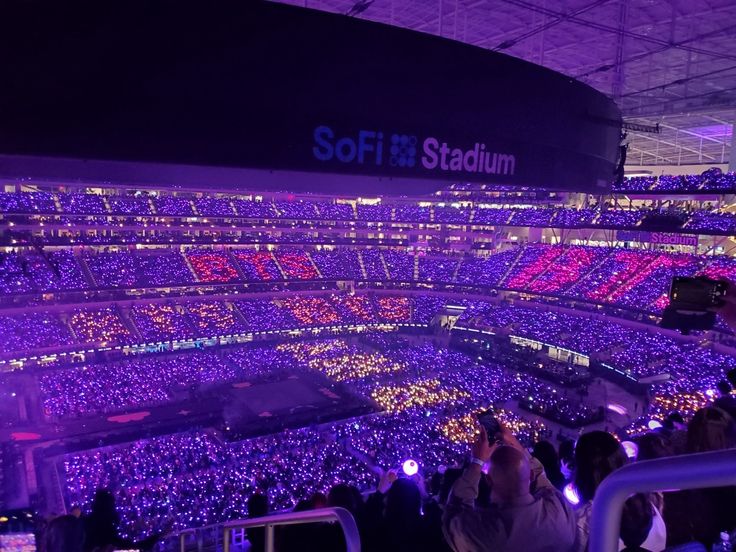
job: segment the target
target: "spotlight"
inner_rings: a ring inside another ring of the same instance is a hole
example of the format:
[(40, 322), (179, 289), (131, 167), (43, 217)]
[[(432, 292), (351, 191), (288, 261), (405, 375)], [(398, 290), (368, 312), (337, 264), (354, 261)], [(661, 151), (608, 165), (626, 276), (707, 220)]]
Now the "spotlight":
[(655, 420), (650, 420), (647, 425), (647, 427), (651, 430), (655, 430), (662, 427), (662, 425), (659, 421)]
[(418, 473), (419, 467), (416, 461), (412, 459), (408, 459), (403, 463), (402, 468), (403, 472), (408, 476), (412, 476)]

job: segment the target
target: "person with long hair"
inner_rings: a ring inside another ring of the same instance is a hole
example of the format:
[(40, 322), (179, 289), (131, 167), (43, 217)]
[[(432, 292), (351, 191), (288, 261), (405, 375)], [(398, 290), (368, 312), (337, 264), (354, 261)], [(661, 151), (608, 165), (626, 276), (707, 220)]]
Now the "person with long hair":
[[(574, 483), (581, 502), (577, 515), (578, 524), (577, 551), (582, 552), (587, 550), (590, 531), (590, 518), (596, 491), (605, 478), (628, 463), (628, 458), (622, 446), (610, 433), (602, 431), (594, 431), (582, 435), (575, 446), (575, 461), (576, 467)], [(664, 549), (666, 544), (666, 530), (664, 521), (661, 515), (661, 502), (656, 495), (638, 494), (629, 498), (625, 503), (622, 518), (619, 548), (633, 550), (643, 549), (655, 552)]]
[(50, 521), (43, 533), (43, 548), (44, 552), (83, 552), (84, 548), (85, 538), (84, 526), (81, 520), (73, 515), (63, 515), (55, 518)]
[[(698, 489), (666, 493), (664, 513), (667, 525), (669, 545), (679, 545), (696, 541), (709, 548), (718, 541), (721, 531), (733, 531), (736, 527), (736, 487), (723, 487), (722, 488)], [(730, 415), (720, 408), (710, 406), (701, 409), (695, 414), (688, 425), (686, 447), (686, 453), (701, 453), (722, 450), (736, 447), (736, 423)]]
[(706, 407), (699, 410), (694, 416), (688, 425), (686, 446), (689, 453), (706, 452), (728, 449), (736, 446), (736, 425), (733, 418), (725, 411), (716, 407)]
[(86, 539), (84, 548), (85, 552), (90, 552), (94, 550), (125, 549), (149, 550), (161, 539), (162, 533), (157, 533), (145, 539), (138, 541), (122, 538), (119, 533), (119, 527), (120, 517), (115, 504), (115, 498), (109, 490), (99, 488), (94, 495), (90, 514), (83, 518)]
[(661, 433), (653, 432), (647, 432), (636, 440), (638, 448), (637, 461), (641, 461), (650, 460), (668, 457), (674, 455), (674, 451), (671, 442), (666, 436)]
[[(268, 514), (268, 500), (266, 495), (259, 493), (255, 493), (248, 498), (247, 505), (248, 518), (255, 518), (264, 516)], [(256, 528), (251, 528), (246, 530), (246, 534), (248, 539), (251, 544), (251, 552), (263, 552), (265, 549), (265, 529), (261, 527)]]
[(548, 441), (542, 440), (535, 444), (532, 451), (532, 456), (538, 460), (542, 464), (546, 476), (556, 489), (562, 491), (566, 483), (565, 477), (562, 473), (560, 459), (554, 445)]

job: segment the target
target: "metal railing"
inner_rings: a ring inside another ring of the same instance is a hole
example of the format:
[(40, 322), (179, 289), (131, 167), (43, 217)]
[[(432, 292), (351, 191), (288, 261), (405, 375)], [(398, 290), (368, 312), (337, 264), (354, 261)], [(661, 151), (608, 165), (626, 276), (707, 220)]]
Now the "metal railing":
[[(222, 526), (220, 523), (206, 526), (185, 529), (173, 534), (169, 540), (178, 539), (178, 552), (187, 552), (187, 540), (194, 540), (195, 544), (195, 548), (197, 552), (214, 551), (221, 549)], [(172, 546), (167, 546), (165, 539), (164, 545), (161, 549), (166, 552), (174, 552), (176, 549)]]
[(327, 522), (337, 522), (342, 529), (345, 538), (346, 552), (360, 552), (361, 547), (358, 529), (355, 521), (350, 512), (342, 508), (326, 508), (301, 512), (292, 512), (249, 519), (231, 521), (223, 524), (223, 552), (230, 552), (232, 530), (243, 530), (261, 527), (265, 527), (265, 552), (274, 552), (274, 530), (276, 526), (292, 525)]
[(588, 552), (617, 552), (622, 510), (625, 501), (631, 495), (640, 492), (668, 491), (727, 486), (736, 486), (736, 449), (721, 451), (686, 455), (634, 463), (626, 466), (607, 477), (598, 488), (593, 502)]

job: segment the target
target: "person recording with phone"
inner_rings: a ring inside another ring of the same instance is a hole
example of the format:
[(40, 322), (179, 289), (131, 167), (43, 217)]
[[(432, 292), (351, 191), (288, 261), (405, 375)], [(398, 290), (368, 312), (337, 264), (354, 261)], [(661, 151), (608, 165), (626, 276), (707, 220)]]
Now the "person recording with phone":
[(736, 284), (725, 279), (717, 280), (700, 275), (691, 277), (673, 276), (668, 296), (668, 302), (663, 311), (659, 325), (664, 328), (677, 330), (686, 335), (694, 331), (707, 331), (712, 329), (716, 326), (718, 314), (732, 330), (736, 332)]
[[(540, 462), (529, 454), (507, 428), (500, 426), (498, 432), (490, 437), (480, 417), (481, 434), (471, 447), (472, 460), (453, 487), (443, 515), (443, 530), (448, 543), (456, 552), (487, 551), (563, 552), (574, 549), (576, 536), (576, 516), (564, 497), (549, 481)], [(487, 477), (491, 486), (491, 507), (482, 509), (476, 505), (480, 480), (484, 476), (483, 467), (490, 464)]]

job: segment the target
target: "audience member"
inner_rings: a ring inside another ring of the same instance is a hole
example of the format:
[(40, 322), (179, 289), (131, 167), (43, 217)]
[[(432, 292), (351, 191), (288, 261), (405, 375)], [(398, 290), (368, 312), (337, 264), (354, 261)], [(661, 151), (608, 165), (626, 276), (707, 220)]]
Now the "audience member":
[(673, 454), (680, 454), (685, 453), (687, 437), (687, 425), (682, 415), (675, 411), (668, 414), (662, 423), (662, 427), (657, 430), (657, 433), (661, 434), (667, 445)]
[(79, 518), (73, 515), (65, 515), (54, 518), (50, 521), (44, 532), (42, 545), (44, 552), (83, 552), (85, 545), (85, 537), (84, 526), (82, 522)]
[(722, 395), (716, 399), (713, 403), (714, 406), (726, 412), (734, 419), (736, 419), (736, 397), (733, 393), (729, 391), (728, 393)]
[[(574, 483), (582, 504), (577, 511), (578, 534), (576, 548), (580, 552), (587, 550), (590, 531), (590, 518), (596, 490), (605, 478), (628, 462), (628, 458), (621, 444), (609, 433), (602, 431), (594, 431), (582, 435), (575, 446), (575, 457), (576, 467)], [(622, 539), (619, 544), (619, 548), (643, 548), (649, 550), (661, 550), (665, 548), (666, 531), (664, 522), (661, 516), (661, 501), (658, 495), (645, 495), (637, 494), (626, 501), (622, 518)], [(648, 528), (644, 535), (643, 528)]]
[(664, 529), (664, 522), (659, 512), (650, 501), (647, 495), (639, 493), (629, 498), (623, 508), (620, 527), (620, 538), (619, 549), (626, 552), (657, 551), (662, 550), (663, 543), (659, 536)]
[[(665, 503), (664, 514), (667, 524), (668, 538), (667, 543), (671, 546), (697, 541), (709, 548), (719, 540), (719, 536), (722, 531), (733, 531), (736, 527), (736, 487), (687, 490), (665, 494)], [(698, 411), (688, 425), (686, 453), (694, 453), (720, 450), (736, 447), (736, 427), (730, 415), (717, 407), (706, 407)]]
[(533, 448), (532, 455), (535, 458), (542, 464), (546, 476), (556, 489), (562, 491), (567, 481), (561, 471), (560, 464), (560, 460), (553, 444), (548, 441), (544, 440), (536, 443)]
[(85, 552), (113, 549), (136, 549), (144, 551), (152, 549), (162, 535), (156, 534), (137, 542), (121, 538), (118, 533), (119, 515), (116, 509), (114, 496), (109, 491), (101, 489), (96, 492), (90, 514), (83, 519), (84, 523), (85, 541), (84, 548)]
[[(356, 487), (344, 483), (340, 483), (333, 486), (326, 497), (321, 493), (316, 493), (312, 498), (313, 509), (319, 509), (324, 507), (337, 508), (342, 508), (351, 513), (355, 520), (361, 535), (361, 540), (367, 539), (363, 527), (362, 519), (364, 506), (362, 496)], [(347, 549), (343, 532), (337, 524), (324, 524), (316, 527), (316, 540), (321, 552), (343, 552)]]
[[(485, 432), (481, 429), (481, 434), (472, 447), (472, 461), (454, 486), (447, 505), (443, 521), (446, 539), (455, 551), (559, 551), (572, 550), (575, 542), (575, 517), (569, 505), (547, 478), (540, 462), (528, 454), (507, 429), (501, 432), (503, 446), (491, 445)], [(478, 495), (478, 487), (482, 474), (482, 466), (490, 460), (491, 507), (486, 509), (477, 508), (474, 503)]]
[[(267, 496), (259, 493), (255, 493), (247, 500), (248, 518), (256, 518), (264, 516), (268, 514), (268, 501)], [(246, 530), (246, 535), (251, 545), (250, 552), (263, 552), (265, 549), (265, 528), (251, 528)]]
[(732, 417), (722, 409), (715, 407), (706, 407), (698, 411), (688, 425), (687, 436), (687, 452), (691, 453), (704, 452), (727, 449), (736, 446), (736, 426)]
[(443, 542), (434, 538), (430, 519), (422, 515), (422, 492), (415, 478), (399, 478), (394, 471), (390, 470), (381, 475), (377, 490), (368, 497), (365, 505), (363, 521), (364, 549), (369, 552), (389, 551), (402, 552), (445, 550)]
[(655, 432), (648, 432), (637, 439), (638, 452), (636, 457), (637, 461), (650, 460), (672, 456), (674, 453), (671, 443), (667, 437), (661, 433)]

